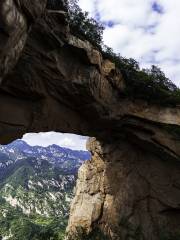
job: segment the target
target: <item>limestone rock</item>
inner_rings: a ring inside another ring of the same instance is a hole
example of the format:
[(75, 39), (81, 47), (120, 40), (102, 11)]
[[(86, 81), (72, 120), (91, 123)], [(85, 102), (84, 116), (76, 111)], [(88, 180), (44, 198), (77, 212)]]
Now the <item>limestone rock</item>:
[(82, 41), (82, 40), (77, 38), (77, 37), (71, 35), (69, 39), (69, 44), (73, 46), (74, 47), (81, 49), (86, 52), (90, 64), (97, 65), (101, 70), (102, 64), (102, 56), (99, 51), (98, 51), (95, 49), (94, 48), (88, 41)]
[[(180, 220), (179, 212), (180, 194), (179, 188), (180, 184), (179, 178), (180, 174), (179, 162), (174, 161), (170, 163), (167, 159), (160, 158), (155, 154), (137, 148), (136, 144), (131, 144), (126, 141), (120, 141), (115, 144), (103, 144), (97, 143), (98, 148), (95, 147), (95, 139), (91, 139), (93, 154), (91, 161), (85, 163), (80, 169), (77, 184), (75, 197), (72, 203), (69, 222), (67, 230), (68, 236), (72, 236), (81, 227), (88, 233), (98, 228), (106, 234), (110, 239), (119, 240), (131, 239), (140, 239), (156, 240), (163, 239), (168, 236), (175, 236), (180, 234), (179, 224)], [(101, 144), (103, 155), (99, 154), (99, 149)]]
[(113, 239), (122, 240), (135, 238), (135, 233), (141, 234), (140, 240), (152, 240), (160, 239), (161, 230), (165, 229), (170, 233), (177, 233), (180, 223), (180, 185), (179, 181), (180, 167), (180, 106), (168, 107), (146, 102), (125, 94), (126, 83), (120, 70), (116, 69), (115, 65), (107, 59), (103, 59), (102, 54), (88, 42), (71, 35), (66, 16), (67, 12), (62, 0), (57, 10), (46, 0), (39, 1), (19, 0), (1, 0), (0, 5), (0, 144), (4, 144), (21, 137), (25, 132), (55, 131), (75, 133), (95, 137), (88, 142), (88, 148), (93, 154), (93, 158), (81, 168), (77, 185), (75, 198), (72, 205), (71, 216), (69, 222), (68, 231), (72, 233), (79, 224), (88, 232), (93, 232), (96, 227)]
[[(100, 219), (102, 212), (104, 201), (105, 196), (103, 184), (104, 182), (104, 176), (105, 166), (104, 162), (99, 155), (99, 150), (97, 146), (97, 153), (94, 157), (93, 161), (88, 161), (84, 164), (82, 166), (79, 170), (77, 185), (75, 193), (75, 197), (72, 202), (71, 212), (70, 215), (69, 226), (67, 230), (70, 235), (75, 233), (79, 227), (83, 228), (87, 233), (91, 231), (94, 223), (95, 223)], [(94, 144), (100, 144), (92, 138), (92, 147), (94, 150)], [(89, 144), (90, 146), (90, 141)]]

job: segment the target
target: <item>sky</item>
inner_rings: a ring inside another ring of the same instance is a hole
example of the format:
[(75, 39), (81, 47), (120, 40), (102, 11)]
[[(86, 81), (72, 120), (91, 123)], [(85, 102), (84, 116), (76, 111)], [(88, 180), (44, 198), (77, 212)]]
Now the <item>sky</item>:
[[(130, 58), (131, 57), (137, 60), (142, 68), (147, 68), (154, 64), (159, 66), (176, 85), (180, 86), (180, 19), (179, 15), (180, 9), (180, 0), (160, 0), (156, 1), (152, 0), (79, 0), (80, 7), (84, 10), (89, 12), (89, 15), (101, 21), (106, 27), (103, 37), (105, 44), (113, 48), (115, 52), (120, 53), (122, 56)], [(85, 150), (85, 148), (87, 138), (70, 134), (64, 134), (52, 132), (49, 133), (29, 134), (24, 135), (23, 140), (27, 141), (30, 145), (36, 145), (47, 146), (53, 144), (55, 144), (76, 150)]]
[(131, 57), (137, 60), (142, 68), (149, 68), (152, 64), (157, 65), (165, 72), (166, 76), (179, 86), (180, 86), (180, 19), (179, 15), (180, 9), (180, 0), (160, 0), (156, 1), (152, 0), (79, 0), (79, 4), (82, 9), (89, 12), (91, 16), (101, 21), (106, 27), (103, 38), (105, 44), (113, 48), (115, 52), (120, 53), (122, 56), (130, 58)]
[(52, 132), (42, 133), (42, 132), (40, 133), (28, 133), (23, 136), (22, 140), (26, 141), (29, 145), (34, 146), (38, 145), (40, 146), (47, 147), (47, 146), (55, 144), (60, 146), (62, 147), (69, 148), (75, 150), (86, 150), (86, 145), (87, 137), (83, 136), (76, 135), (72, 134), (67, 134)]

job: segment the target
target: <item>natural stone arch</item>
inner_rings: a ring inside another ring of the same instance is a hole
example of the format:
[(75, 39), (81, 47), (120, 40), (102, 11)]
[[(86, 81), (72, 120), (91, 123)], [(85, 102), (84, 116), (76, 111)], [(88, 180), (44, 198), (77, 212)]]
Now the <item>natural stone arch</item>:
[[(77, 133), (96, 137), (99, 142), (93, 140), (89, 145), (93, 155), (92, 160), (85, 165), (80, 172), (79, 181), (69, 223), (69, 232), (81, 225), (87, 230), (91, 230), (95, 227), (99, 227), (113, 239), (126, 239), (129, 234), (135, 234), (120, 224), (124, 217), (130, 221), (131, 228), (135, 230), (140, 226), (142, 230), (142, 235), (140, 239), (159, 239), (161, 232), (161, 228), (166, 228), (167, 232), (176, 232), (177, 226), (180, 222), (179, 212), (180, 196), (179, 188), (180, 184), (179, 179), (180, 141), (177, 133), (180, 123), (180, 111), (179, 107), (170, 108), (152, 104), (136, 99), (128, 97), (124, 95), (125, 82), (119, 70), (108, 59), (103, 59), (101, 54), (88, 42), (78, 39), (70, 34), (69, 27), (65, 17), (64, 8), (58, 11), (46, 10), (46, 1), (23, 1), (3, 0), (0, 4), (0, 20), (2, 24), (0, 34), (0, 80), (0, 143), (7, 143), (22, 136), (25, 132), (54, 131)], [(78, 200), (80, 199), (86, 207), (88, 203), (89, 212), (84, 211), (85, 215), (80, 215)], [(151, 192), (156, 192), (163, 191), (159, 195)], [(119, 187), (119, 182), (124, 182)]]

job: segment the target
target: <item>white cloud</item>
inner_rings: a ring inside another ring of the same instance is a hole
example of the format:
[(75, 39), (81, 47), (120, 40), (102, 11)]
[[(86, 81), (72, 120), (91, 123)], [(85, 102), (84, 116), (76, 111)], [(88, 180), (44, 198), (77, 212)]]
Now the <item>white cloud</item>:
[(84, 11), (87, 11), (93, 15), (94, 9), (96, 2), (96, 0), (87, 1), (85, 0), (79, 0), (79, 4)]
[[(170, 79), (180, 86), (180, 29), (179, 31), (180, 21), (179, 15), (180, 7), (180, 0), (131, 0), (79, 0), (79, 3), (83, 10), (88, 11), (93, 18), (98, 12), (102, 20), (100, 21), (107, 22), (111, 21), (114, 23), (113, 27), (107, 27), (104, 33), (104, 43), (111, 47), (117, 52), (126, 57), (132, 57), (139, 61), (142, 67), (149, 67), (153, 64), (158, 64)], [(29, 133), (24, 135), (23, 140), (27, 141), (30, 145), (37, 145), (46, 146), (54, 144), (73, 149), (80, 150), (85, 150), (87, 137), (78, 136), (76, 135), (50, 132), (48, 133)], [(161, 7), (163, 14), (158, 13), (158, 11), (152, 11), (152, 3), (158, 4)]]
[[(107, 27), (104, 33), (104, 43), (111, 47), (117, 52), (126, 57), (132, 57), (139, 61), (141, 66), (149, 67), (153, 64), (160, 66), (167, 76), (178, 85), (180, 86), (180, 32), (179, 28), (180, 24), (179, 12), (180, 8), (180, 1), (178, 0), (134, 0), (80, 0), (79, 3), (83, 10), (89, 11), (91, 16), (95, 17), (95, 14), (99, 13), (101, 17), (102, 22), (114, 21), (114, 27)], [(157, 11), (153, 11), (153, 4), (158, 7)], [(159, 8), (162, 12), (158, 12)]]
[(75, 150), (86, 150), (86, 142), (88, 137), (71, 134), (67, 134), (52, 132), (48, 132), (44, 133), (43, 132), (39, 133), (28, 133), (23, 136), (22, 140), (26, 141), (29, 145), (34, 146), (38, 145), (40, 146), (47, 147), (47, 146), (55, 144), (60, 146), (62, 147), (69, 148)]

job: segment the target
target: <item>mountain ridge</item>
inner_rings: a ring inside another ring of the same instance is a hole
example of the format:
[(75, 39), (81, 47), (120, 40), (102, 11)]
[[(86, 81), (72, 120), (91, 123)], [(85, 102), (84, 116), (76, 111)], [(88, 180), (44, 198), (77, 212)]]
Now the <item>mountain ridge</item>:
[[(25, 141), (17, 140), (5, 146), (0, 145), (0, 199), (1, 203), (0, 226), (0, 236), (6, 237), (2, 239), (24, 240), (23, 235), (29, 240), (36, 239), (35, 235), (38, 235), (38, 240), (43, 236), (43, 240), (56, 239), (63, 239), (69, 213), (70, 202), (73, 197), (73, 191), (76, 181), (78, 168), (84, 161), (89, 159), (91, 153), (84, 151), (77, 151), (61, 147), (55, 144), (48, 147), (34, 146), (28, 145)], [(29, 230), (24, 234), (25, 229), (24, 223)], [(18, 225), (21, 225), (20, 230), (18, 230)], [(41, 232), (46, 231), (46, 236)], [(22, 222), (18, 220), (22, 218)], [(50, 231), (50, 236), (47, 231)], [(16, 216), (19, 216), (17, 220)], [(31, 233), (29, 237), (27, 236)]]

